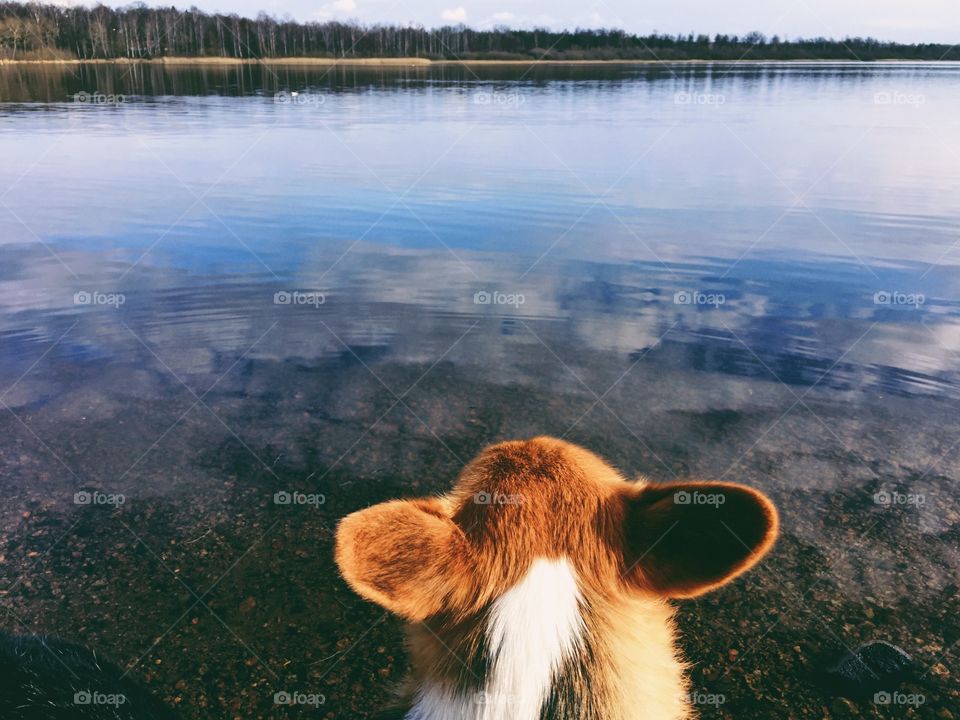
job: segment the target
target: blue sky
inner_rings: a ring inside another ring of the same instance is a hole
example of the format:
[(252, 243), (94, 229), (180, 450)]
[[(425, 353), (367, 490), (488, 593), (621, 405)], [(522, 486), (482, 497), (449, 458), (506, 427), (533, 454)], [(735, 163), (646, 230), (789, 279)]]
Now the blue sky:
[[(960, 14), (956, 0), (670, 0), (666, 2), (640, 2), (633, 0), (454, 0), (194, 0), (201, 9), (255, 15), (262, 9), (279, 16), (289, 15), (299, 20), (357, 19), (364, 22), (418, 23), (430, 27), (461, 22), (477, 28), (505, 24), (517, 27), (542, 26), (558, 29), (578, 27), (621, 27), (633, 32), (720, 32), (741, 34), (754, 30), (793, 37), (870, 35), (878, 38), (914, 42), (960, 42)], [(186, 6), (194, 3), (174, 0), (173, 4)]]

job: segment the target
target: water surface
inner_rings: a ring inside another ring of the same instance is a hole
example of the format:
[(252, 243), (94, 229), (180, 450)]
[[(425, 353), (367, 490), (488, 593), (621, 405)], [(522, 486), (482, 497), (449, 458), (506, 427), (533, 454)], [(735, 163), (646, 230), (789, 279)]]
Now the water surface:
[[(99, 644), (186, 707), (271, 707), (267, 689), (321, 687), (336, 718), (357, 716), (389, 688), (370, 689), (381, 642), (390, 654), (398, 636), (374, 631), (351, 659), (340, 657), (379, 616), (342, 588), (329, 562), (330, 528), (344, 512), (390, 497), (443, 490), (465, 461), (490, 441), (549, 432), (589, 446), (626, 471), (663, 479), (691, 475), (749, 482), (772, 494), (785, 515), (782, 548), (752, 583), (758, 605), (739, 609), (757, 632), (712, 626), (698, 653), (751, 645), (757, 667), (778, 662), (773, 649), (815, 635), (824, 653), (884, 633), (895, 641), (914, 638), (923, 669), (949, 661), (957, 628), (933, 617), (956, 605), (960, 279), (960, 66), (952, 64), (818, 64), (358, 68), (86, 66), (58, 69), (0, 68), (0, 480), (9, 608), (25, 625)], [(742, 683), (726, 691), (745, 703), (719, 710), (740, 718), (823, 713), (789, 671), (758, 699)], [(222, 574), (207, 604), (225, 621), (192, 638), (184, 609)], [(196, 681), (192, 646), (237, 661), (230, 679)], [(275, 506), (272, 494), (284, 490), (325, 494), (318, 511)], [(74, 504), (74, 492), (94, 489), (127, 497), (119, 511)], [(766, 635), (771, 605), (799, 612)], [(882, 496), (923, 496), (924, 503), (882, 503)], [(878, 630), (862, 626), (879, 611), (888, 613)]]

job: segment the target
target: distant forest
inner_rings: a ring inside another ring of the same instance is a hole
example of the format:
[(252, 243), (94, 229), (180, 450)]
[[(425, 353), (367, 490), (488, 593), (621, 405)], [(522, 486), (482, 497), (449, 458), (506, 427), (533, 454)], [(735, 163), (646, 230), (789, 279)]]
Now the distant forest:
[(514, 30), (503, 26), (483, 31), (455, 25), (434, 29), (335, 22), (298, 23), (261, 14), (255, 19), (172, 8), (151, 8), (139, 3), (117, 10), (100, 4), (93, 8), (0, 2), (0, 59), (80, 59), (144, 59), (197, 56), (230, 58), (341, 57), (457, 59), (662, 60), (798, 60), (960, 60), (960, 48), (941, 44), (901, 44), (861, 38), (838, 40), (819, 38), (789, 40), (755, 33), (743, 35), (635, 35), (614, 29), (555, 31), (542, 29)]

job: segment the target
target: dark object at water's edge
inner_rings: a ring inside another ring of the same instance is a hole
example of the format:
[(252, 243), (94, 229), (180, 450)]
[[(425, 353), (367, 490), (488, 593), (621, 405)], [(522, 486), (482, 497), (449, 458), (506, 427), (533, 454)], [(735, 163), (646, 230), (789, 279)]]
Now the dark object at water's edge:
[(895, 645), (882, 641), (877, 641), (860, 646), (856, 651), (847, 653), (832, 667), (827, 670), (827, 675), (832, 684), (839, 690), (848, 692), (855, 695), (866, 695), (895, 687), (900, 683), (910, 678), (914, 667), (914, 661), (908, 653)]
[(105, 660), (87, 648), (55, 638), (42, 636), (16, 636), (0, 633), (0, 717), (4, 720), (178, 720), (175, 713), (123, 675), (119, 667)]

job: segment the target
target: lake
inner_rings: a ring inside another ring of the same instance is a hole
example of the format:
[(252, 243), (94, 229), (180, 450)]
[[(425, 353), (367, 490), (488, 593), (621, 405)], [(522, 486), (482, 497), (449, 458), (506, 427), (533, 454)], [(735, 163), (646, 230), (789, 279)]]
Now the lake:
[[(960, 64), (740, 64), (336, 66), (0, 66), (0, 589), (8, 630), (48, 632), (101, 649), (188, 717), (294, 717), (271, 700), (283, 688), (322, 694), (324, 717), (367, 717), (404, 672), (399, 625), (353, 595), (339, 579), (330, 556), (332, 528), (345, 513), (388, 498), (442, 492), (479, 448), (495, 440), (551, 433), (592, 448), (631, 476), (723, 478), (762, 487), (780, 506), (784, 534), (771, 559), (733, 586), (682, 606), (681, 622), (697, 688), (728, 698), (703, 716), (745, 718), (855, 716), (816, 682), (817, 668), (864, 641), (886, 639), (913, 654), (927, 707), (960, 711), (955, 684), (960, 634), (960, 449)], [(889, 717), (895, 711), (867, 702), (857, 717)], [(301, 493), (313, 503), (277, 503), (277, 493)]]

